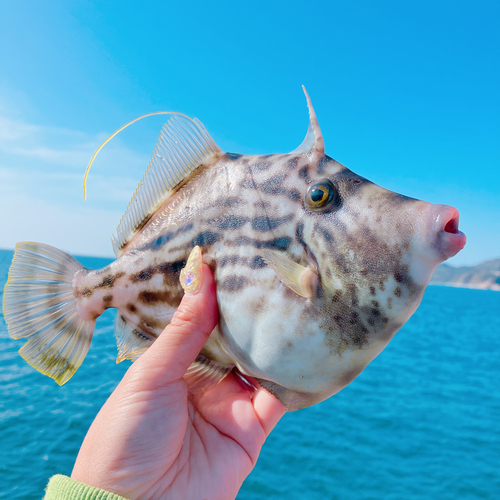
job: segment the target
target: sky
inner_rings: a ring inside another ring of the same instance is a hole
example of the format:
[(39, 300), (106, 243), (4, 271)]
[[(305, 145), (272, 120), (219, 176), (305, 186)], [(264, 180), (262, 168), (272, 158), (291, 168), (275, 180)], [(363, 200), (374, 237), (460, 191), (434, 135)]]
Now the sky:
[(454, 206), (460, 210), (460, 228), (469, 237), (465, 249), (448, 262), (454, 266), (469, 265), (500, 257), (500, 39), (498, 27), (500, 5), (499, 1), (321, 1), (229, 2), (184, 1), (22, 1), (5, 0), (0, 3), (0, 248), (13, 248), (17, 241), (41, 241), (78, 255), (113, 256), (110, 240), (147, 166), (163, 122), (161, 115), (137, 122), (113, 140), (100, 152), (89, 176), (87, 201), (83, 202), (83, 174), (94, 151), (105, 138), (132, 118), (154, 111), (178, 111), (200, 119), (222, 150), (247, 154), (290, 152), (302, 142), (307, 129), (308, 115), (301, 85), (307, 86), (324, 136), (327, 154), (359, 174), (387, 188), (420, 199)]

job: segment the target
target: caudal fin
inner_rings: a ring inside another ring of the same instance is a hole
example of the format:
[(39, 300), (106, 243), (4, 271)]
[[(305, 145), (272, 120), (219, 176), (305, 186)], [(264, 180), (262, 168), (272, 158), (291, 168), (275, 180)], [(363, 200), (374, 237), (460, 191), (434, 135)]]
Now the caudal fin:
[(78, 316), (76, 309), (76, 300), (71, 283), (76, 272), (83, 268), (73, 257), (53, 247), (43, 244), (28, 242), (21, 242), (16, 245), (15, 252), (4, 293), (3, 310), (9, 333), (13, 339), (25, 338), (29, 340), (18, 352), (29, 364), (42, 373), (51, 377), (60, 385), (68, 381), (80, 366), (88, 351), (96, 321), (85, 321)]

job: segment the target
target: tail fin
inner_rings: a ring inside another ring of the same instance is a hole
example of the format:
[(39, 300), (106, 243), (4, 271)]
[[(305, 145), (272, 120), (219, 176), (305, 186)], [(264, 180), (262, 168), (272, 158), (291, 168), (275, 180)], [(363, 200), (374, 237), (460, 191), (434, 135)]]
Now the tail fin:
[(76, 309), (76, 300), (71, 283), (76, 272), (84, 267), (72, 257), (53, 247), (39, 243), (21, 242), (16, 245), (15, 252), (4, 293), (3, 309), (10, 336), (14, 339), (27, 338), (28, 342), (18, 352), (29, 364), (42, 373), (51, 377), (60, 385), (66, 383), (80, 366), (88, 351), (96, 321), (85, 321), (78, 316)]

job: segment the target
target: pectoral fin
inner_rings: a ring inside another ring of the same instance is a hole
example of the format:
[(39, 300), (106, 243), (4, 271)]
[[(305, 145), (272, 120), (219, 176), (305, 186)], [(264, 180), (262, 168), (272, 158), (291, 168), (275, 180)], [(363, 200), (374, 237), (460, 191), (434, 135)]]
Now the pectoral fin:
[(316, 273), (309, 268), (296, 263), (279, 252), (268, 250), (263, 250), (262, 256), (265, 263), (274, 270), (282, 282), (297, 294), (308, 299), (313, 298), (318, 282), (318, 277)]

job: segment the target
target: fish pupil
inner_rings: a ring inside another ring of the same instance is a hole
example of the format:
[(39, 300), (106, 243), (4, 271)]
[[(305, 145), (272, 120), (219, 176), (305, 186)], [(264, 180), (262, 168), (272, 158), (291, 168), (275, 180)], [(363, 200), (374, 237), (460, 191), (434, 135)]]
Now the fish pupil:
[(326, 196), (325, 188), (315, 188), (311, 193), (311, 200), (316, 203), (318, 203), (324, 200)]

